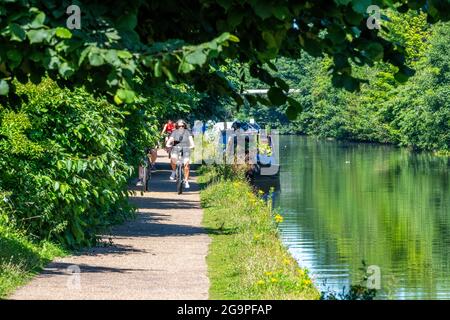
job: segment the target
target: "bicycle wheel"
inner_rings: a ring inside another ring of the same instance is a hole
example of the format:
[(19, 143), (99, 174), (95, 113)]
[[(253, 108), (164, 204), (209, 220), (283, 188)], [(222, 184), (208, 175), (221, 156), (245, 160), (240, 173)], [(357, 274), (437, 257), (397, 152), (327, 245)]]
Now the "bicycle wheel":
[(176, 172), (177, 178), (177, 190), (178, 194), (182, 194), (183, 190), (183, 166), (181, 164), (177, 164), (177, 174)]

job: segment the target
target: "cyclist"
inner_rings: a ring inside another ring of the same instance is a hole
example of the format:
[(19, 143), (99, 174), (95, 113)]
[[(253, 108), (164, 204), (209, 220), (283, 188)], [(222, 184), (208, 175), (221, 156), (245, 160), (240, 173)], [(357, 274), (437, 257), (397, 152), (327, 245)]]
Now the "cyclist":
[(190, 172), (189, 157), (190, 159), (190, 152), (195, 146), (192, 134), (188, 128), (187, 123), (181, 119), (176, 122), (176, 130), (173, 131), (168, 140), (166, 144), (166, 148), (172, 148), (171, 155), (171, 164), (172, 172), (169, 180), (175, 180), (176, 174), (176, 164), (179, 156), (181, 149), (183, 153), (182, 159), (184, 166), (184, 186), (187, 190), (190, 186), (188, 181)]
[(165, 141), (163, 142), (167, 143), (167, 141), (171, 133), (175, 130), (175, 125), (174, 123), (170, 118), (164, 126), (161, 132), (161, 135), (165, 137)]
[[(161, 136), (165, 137), (164, 138), (164, 145), (166, 144), (171, 134), (175, 129), (175, 125), (173, 121), (170, 119), (169, 118), (167, 122), (164, 126), (161, 132)], [(169, 155), (169, 160), (170, 158), (170, 150), (169, 148), (165, 148), (166, 151)]]

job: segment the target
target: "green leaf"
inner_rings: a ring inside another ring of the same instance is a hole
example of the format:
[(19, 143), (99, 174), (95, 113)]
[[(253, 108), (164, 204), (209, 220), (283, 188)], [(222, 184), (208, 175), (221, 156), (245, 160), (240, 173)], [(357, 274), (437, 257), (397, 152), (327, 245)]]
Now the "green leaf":
[(72, 160), (68, 159), (70, 160), (67, 160), (65, 164), (66, 164), (67, 170), (70, 172), (72, 169)]
[(302, 107), (300, 103), (295, 99), (291, 97), (288, 97), (287, 100), (289, 104), (290, 105), (295, 108), (298, 112), (302, 111), (303, 108)]
[(268, 91), (267, 95), (268, 95), (269, 100), (275, 105), (281, 105), (285, 103), (287, 99), (286, 95), (283, 93), (282, 89), (281, 89), (277, 87), (271, 87)]
[(4, 80), (2, 80), (4, 79), (0, 80), (0, 95), (8, 95), (9, 91), (9, 87), (8, 83)]
[(40, 43), (47, 39), (48, 35), (48, 32), (45, 30), (42, 29), (38, 30), (29, 30), (27, 33), (27, 35), (29, 39), (31, 44), (36, 43)]
[(174, 81), (176, 80), (172, 73), (169, 69), (164, 66), (162, 68), (163, 73), (167, 76), (167, 77), (170, 81)]
[(127, 102), (125, 103), (130, 103), (134, 102), (135, 94), (135, 92), (131, 90), (123, 89), (118, 89), (116, 94), (118, 98), (122, 101)]
[(74, 69), (66, 62), (65, 62), (60, 65), (59, 70), (60, 75), (61, 75), (66, 78), (72, 76), (74, 73)]
[(185, 56), (186, 63), (187, 62), (191, 64), (203, 65), (206, 61), (207, 57), (203, 52), (201, 49), (198, 49), (193, 52)]
[(280, 20), (284, 20), (289, 17), (290, 17), (290, 13), (288, 8), (284, 6), (278, 6), (273, 8), (273, 14), (276, 18)]
[(107, 36), (108, 40), (112, 42), (117, 41), (121, 39), (120, 35), (116, 32), (118, 31), (114, 31), (112, 32), (106, 32), (105, 35)]
[(106, 61), (108, 63), (117, 67), (120, 67), (121, 63), (120, 59), (118, 57), (118, 52), (115, 50), (108, 50), (104, 56), (104, 58)]
[(57, 180), (54, 184), (54, 191), (58, 191), (60, 187), (60, 184)]
[(384, 52), (384, 48), (380, 43), (374, 42), (370, 42), (366, 47), (364, 51), (369, 58), (375, 61), (377, 61), (383, 59)]
[(117, 29), (132, 30), (133, 30), (136, 28), (137, 24), (137, 17), (136, 12), (134, 12), (127, 14), (123, 15), (118, 19), (117, 24)]
[(64, 195), (69, 189), (69, 185), (68, 185), (65, 183), (64, 183), (60, 185), (60, 190), (62, 195)]
[(354, 11), (358, 13), (365, 14), (368, 7), (372, 4), (372, 0), (352, 0), (352, 7)]
[(194, 70), (196, 68), (191, 64), (190, 64), (185, 61), (184, 61), (180, 64), (179, 69), (179, 71), (183, 73), (188, 73)]
[(134, 56), (131, 53), (125, 50), (121, 50), (117, 51), (117, 56), (123, 59), (130, 59)]
[(295, 120), (297, 118), (298, 112), (296, 108), (291, 105), (289, 105), (286, 110), (286, 116), (287, 116), (289, 120)]
[(44, 12), (39, 12), (34, 19), (31, 24), (31, 28), (39, 28), (43, 26), (46, 16)]
[(277, 48), (277, 42), (273, 33), (269, 31), (263, 31), (262, 33), (262, 37), (265, 41), (267, 43), (267, 47), (270, 48)]
[(93, 47), (86, 47), (81, 53), (79, 58), (78, 65), (81, 66), (81, 65), (88, 54), (92, 48)]
[(155, 63), (154, 72), (154, 76), (157, 77), (161, 77), (162, 75), (162, 65), (161, 60), (159, 60)]
[(228, 15), (227, 22), (229, 26), (233, 29), (237, 26), (242, 22), (244, 16), (244, 12), (242, 10), (238, 10), (234, 9)]
[(152, 67), (153, 65), (154, 60), (152, 56), (144, 56), (141, 61), (142, 61), (142, 64), (146, 67)]
[(213, 43), (221, 43), (226, 41), (230, 39), (230, 34), (229, 32), (225, 32), (220, 35), (220, 36), (216, 38), (212, 41), (210, 42)]
[(22, 52), (20, 50), (16, 49), (10, 49), (12, 50), (8, 50), (6, 56), (7, 54), (8, 59), (12, 61), (20, 63), (22, 60)]
[(271, 106), (272, 104), (269, 100), (263, 97), (264, 96), (257, 95), (256, 98), (258, 102), (266, 106)]
[(230, 35), (229, 38), (230, 41), (233, 42), (239, 42), (240, 40), (237, 36), (233, 35)]
[(64, 167), (64, 162), (62, 160), (58, 160), (56, 165), (58, 170), (62, 170)]
[(19, 25), (15, 23), (12, 23), (8, 25), (11, 35), (11, 40), (14, 41), (21, 41), (25, 40), (26, 36), (26, 34), (22, 27)]
[(117, 93), (114, 97), (114, 102), (118, 105), (122, 104), (124, 102), (118, 97)]
[(289, 90), (289, 86), (283, 79), (279, 78), (274, 78), (275, 82), (280, 88), (286, 92), (290, 91)]
[(117, 70), (112, 70), (108, 75), (106, 80), (108, 85), (108, 86), (113, 87), (118, 85), (119, 84), (119, 80), (118, 75), (116, 71)]
[(255, 13), (264, 20), (265, 19), (271, 16), (272, 16), (272, 5), (268, 3), (266, 3), (259, 1), (253, 1), (253, 2), (252, 6)]
[(100, 52), (99, 52), (96, 50), (91, 50), (93, 51), (89, 52), (88, 57), (89, 61), (92, 66), (100, 66), (104, 64), (104, 59)]
[(67, 29), (63, 27), (58, 27), (55, 29), (55, 33), (57, 37), (64, 39), (70, 39), (72, 37), (72, 33)]
[(77, 163), (77, 173), (82, 173), (80, 172), (84, 171), (84, 162), (82, 160), (78, 160)]

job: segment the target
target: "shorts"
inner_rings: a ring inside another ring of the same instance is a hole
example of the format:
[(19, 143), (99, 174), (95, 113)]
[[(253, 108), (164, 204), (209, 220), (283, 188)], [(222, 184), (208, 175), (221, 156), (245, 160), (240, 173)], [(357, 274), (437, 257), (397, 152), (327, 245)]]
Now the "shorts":
[[(183, 149), (183, 154), (182, 159), (184, 164), (185, 164), (189, 163), (190, 159), (190, 149), (186, 147), (184, 148)], [(179, 157), (179, 154), (181, 150), (181, 148), (177, 147), (173, 147), (171, 151), (171, 158), (175, 160), (173, 161), (177, 161)]]

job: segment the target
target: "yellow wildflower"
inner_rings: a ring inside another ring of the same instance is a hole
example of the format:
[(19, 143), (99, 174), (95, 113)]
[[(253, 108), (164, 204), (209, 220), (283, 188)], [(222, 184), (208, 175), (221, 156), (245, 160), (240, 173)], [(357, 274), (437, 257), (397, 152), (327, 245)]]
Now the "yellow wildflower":
[(257, 285), (264, 285), (265, 283), (265, 281), (263, 280), (259, 280), (258, 282), (257, 280)]
[(267, 276), (270, 276), (274, 273), (270, 272), (265, 272), (266, 277)]
[(271, 280), (272, 283), (274, 283), (278, 282), (278, 279), (272, 277)]
[(277, 213), (274, 218), (276, 223), (279, 223), (283, 222), (284, 219), (283, 218), (280, 214)]
[(310, 286), (312, 283), (313, 282), (309, 279), (304, 279), (302, 283), (304, 286)]
[(298, 275), (303, 277), (305, 275), (305, 271), (303, 269), (299, 268), (297, 270)]

